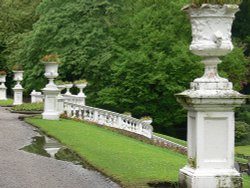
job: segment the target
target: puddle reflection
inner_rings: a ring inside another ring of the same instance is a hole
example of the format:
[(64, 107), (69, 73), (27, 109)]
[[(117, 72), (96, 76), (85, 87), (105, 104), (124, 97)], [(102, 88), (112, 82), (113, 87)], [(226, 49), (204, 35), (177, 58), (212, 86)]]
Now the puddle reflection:
[(44, 135), (40, 135), (42, 136), (37, 136), (32, 138), (32, 143), (29, 145), (22, 148), (20, 149), (24, 151), (48, 157), (54, 158), (58, 160), (69, 161), (77, 165), (81, 165), (85, 168), (90, 169), (92, 168), (87, 164), (84, 161), (84, 160), (71, 150), (68, 148), (64, 146), (54, 139), (48, 137)]

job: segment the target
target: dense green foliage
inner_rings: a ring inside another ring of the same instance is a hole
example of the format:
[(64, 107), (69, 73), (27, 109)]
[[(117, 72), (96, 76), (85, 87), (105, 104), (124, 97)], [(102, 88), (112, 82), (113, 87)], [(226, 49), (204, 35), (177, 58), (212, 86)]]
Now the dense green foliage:
[(245, 54), (248, 56), (250, 56), (250, 26), (249, 22), (250, 18), (250, 1), (248, 0), (243, 0), (243, 1), (240, 6), (240, 10), (236, 15), (236, 19), (233, 26), (233, 36), (238, 38), (239, 39), (246, 45), (246, 49)]
[(247, 137), (249, 133), (250, 129), (250, 127), (247, 123), (243, 122), (236, 122), (235, 125), (235, 136), (236, 142), (237, 142)]
[(49, 135), (54, 137), (84, 158), (88, 162), (96, 168), (120, 182), (127, 187), (143, 187), (147, 183), (153, 181), (163, 182), (166, 181), (178, 181), (178, 171), (186, 162), (186, 157), (173, 151), (147, 144), (142, 142), (122, 135), (109, 130), (85, 123), (70, 120), (50, 121), (37, 118), (28, 118), (26, 121), (38, 127)]
[[(128, 0), (124, 1), (104, 0), (54, 0), (55, 1), (45, 0), (36, 8), (40, 19), (33, 25), (32, 31), (23, 33), (19, 40), (14, 41), (14, 46), (9, 46), (5, 52), (10, 52), (6, 58), (9, 65), (20, 63), (24, 66), (25, 72), (23, 84), (27, 94), (34, 89), (40, 89), (44, 87), (46, 80), (43, 75), (45, 66), (39, 60), (46, 54), (55, 53), (59, 54), (61, 62), (59, 71), (61, 80), (68, 81), (87, 79), (89, 83), (87, 88), (88, 104), (120, 112), (128, 111), (137, 117), (150, 116), (154, 119), (155, 130), (162, 132), (173, 126), (185, 123), (185, 113), (180, 105), (176, 101), (174, 94), (189, 88), (189, 82), (202, 75), (203, 69), (199, 58), (191, 54), (188, 49), (191, 39), (191, 31), (188, 17), (180, 11), (181, 7), (189, 2), (189, 0), (168, 1), (164, 0)], [(234, 84), (235, 88), (240, 90), (247, 81), (248, 67), (249, 62), (245, 57), (243, 53), (245, 49), (243, 44), (237, 41), (235, 50), (231, 54), (224, 58), (224, 62), (220, 65), (221, 75), (228, 77)], [(35, 18), (27, 21), (28, 31)], [(234, 27), (241, 28), (239, 25)], [(12, 35), (15, 37), (20, 35)]]
[(236, 121), (238, 122), (242, 122), (244, 123), (240, 123), (240, 127), (237, 122), (236, 125), (236, 135), (237, 137), (238, 133), (244, 137), (242, 137), (239, 139), (238, 140), (236, 136), (236, 143), (237, 146), (246, 145), (250, 145), (250, 125), (249, 127), (250, 123), (250, 106), (248, 105), (244, 105), (239, 109), (237, 110), (236, 115)]
[(8, 92), (11, 92), (10, 88), (12, 87), (12, 75), (10, 71), (14, 64), (19, 63), (19, 59), (16, 59), (12, 54), (12, 52), (20, 48), (19, 42), (23, 39), (23, 37), (26, 33), (32, 29), (32, 24), (39, 18), (35, 13), (37, 5), (42, 1), (40, 0), (0, 0), (0, 25), (1, 23), (0, 32), (0, 70), (5, 69), (7, 72), (7, 80)]

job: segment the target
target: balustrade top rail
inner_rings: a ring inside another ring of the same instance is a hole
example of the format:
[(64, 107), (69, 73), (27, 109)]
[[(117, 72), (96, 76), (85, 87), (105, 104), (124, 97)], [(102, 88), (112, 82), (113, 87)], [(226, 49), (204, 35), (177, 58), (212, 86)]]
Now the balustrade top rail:
[(137, 119), (126, 115), (117, 113), (106, 110), (88, 106), (84, 105), (80, 105), (72, 102), (66, 101), (64, 103), (64, 109), (69, 117), (82, 119), (93, 122), (98, 124), (116, 128), (136, 133), (137, 134), (142, 135), (149, 138), (152, 138), (153, 128), (150, 124), (142, 120)]

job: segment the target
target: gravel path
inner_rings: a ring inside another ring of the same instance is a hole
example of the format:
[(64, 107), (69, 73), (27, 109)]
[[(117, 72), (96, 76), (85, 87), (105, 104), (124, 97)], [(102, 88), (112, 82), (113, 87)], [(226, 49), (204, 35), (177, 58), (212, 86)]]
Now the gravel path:
[(71, 164), (72, 163), (44, 157), (19, 150), (21, 148), (31, 143), (31, 138), (38, 135), (33, 129), (33, 127), (25, 125), (24, 123), (18, 120), (18, 114), (12, 114), (4, 108), (0, 107), (0, 188), (119, 188), (119, 186), (97, 172), (85, 169), (78, 165)]

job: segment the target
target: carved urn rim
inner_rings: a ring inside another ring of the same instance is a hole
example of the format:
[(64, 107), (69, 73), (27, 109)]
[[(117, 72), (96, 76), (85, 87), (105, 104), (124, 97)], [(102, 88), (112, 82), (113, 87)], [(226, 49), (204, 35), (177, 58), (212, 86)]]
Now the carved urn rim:
[[(192, 4), (188, 4), (190, 5), (185, 5), (182, 9), (182, 11), (190, 13), (191, 12), (194, 14), (190, 16), (194, 17), (198, 16), (200, 17), (204, 17), (204, 15), (211, 17), (217, 17), (221, 15), (221, 16), (226, 17), (235, 17), (234, 15), (238, 10), (239, 12), (239, 5), (235, 4), (225, 4), (221, 5), (217, 4), (203, 4), (200, 6), (199, 6)], [(219, 10), (221, 11), (218, 11)]]

